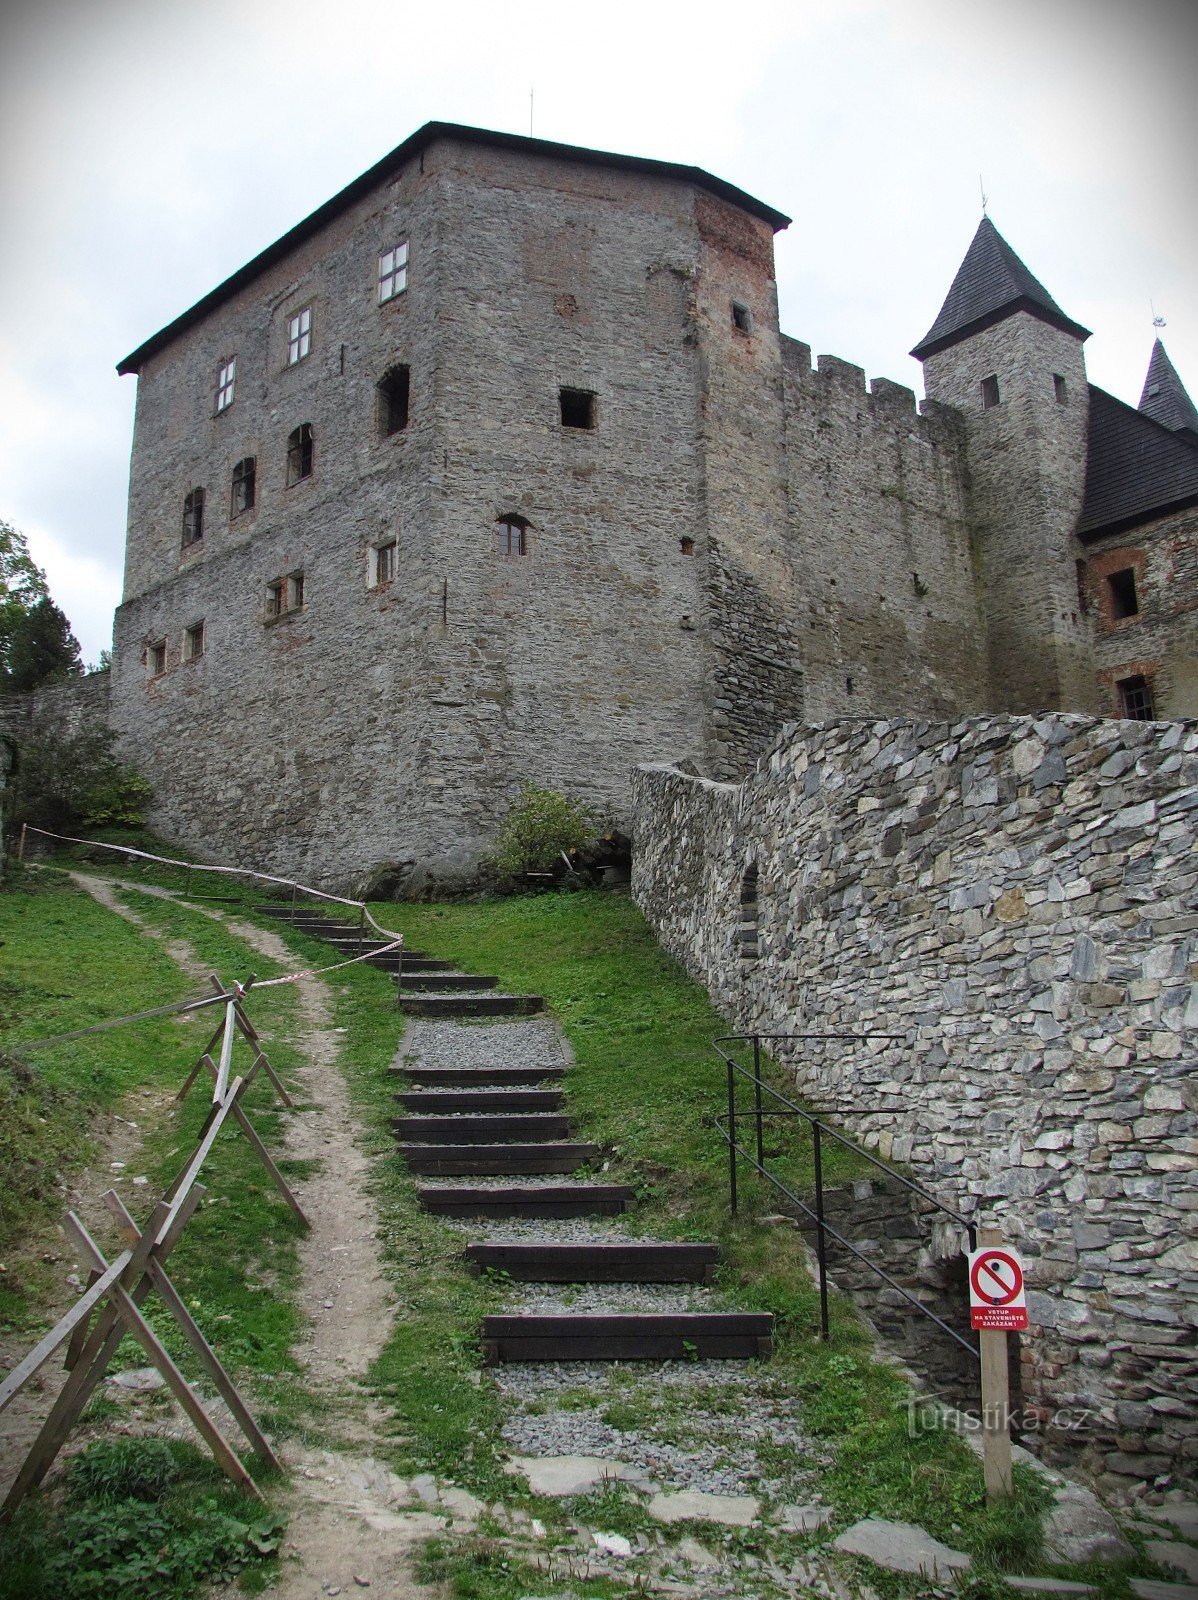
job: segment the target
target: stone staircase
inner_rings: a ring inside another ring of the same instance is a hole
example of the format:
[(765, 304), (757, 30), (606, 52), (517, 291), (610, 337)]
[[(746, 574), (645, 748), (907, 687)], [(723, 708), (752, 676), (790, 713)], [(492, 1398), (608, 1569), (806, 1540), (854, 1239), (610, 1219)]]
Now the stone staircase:
[[(565, 1067), (561, 1062), (472, 1060), (462, 1064), (408, 1062), (391, 1068), (408, 1082), (395, 1096), (401, 1112), (392, 1123), (400, 1153), (417, 1178), (451, 1180), (418, 1184), (418, 1203), (432, 1214), (481, 1225), (545, 1223), (544, 1237), (474, 1238), (464, 1248), (467, 1271), (498, 1273), (515, 1285), (610, 1286), (613, 1293), (650, 1285), (701, 1286), (711, 1283), (719, 1249), (712, 1243), (653, 1241), (585, 1231), (585, 1219), (610, 1219), (624, 1214), (634, 1191), (579, 1170), (598, 1168), (602, 1153), (597, 1145), (575, 1139), (572, 1119), (562, 1110)], [(770, 1314), (709, 1311), (685, 1306), (679, 1310), (529, 1310), (485, 1317), (480, 1333), (485, 1363), (526, 1362), (731, 1359), (768, 1356), (773, 1345)], [(533, 1017), (544, 1009), (541, 996), (502, 994), (495, 978), (469, 975), (406, 948), (403, 952), (401, 1002), (406, 1014), (426, 1022)], [(357, 953), (361, 942), (358, 928), (280, 906), (269, 912), (349, 953)], [(395, 953), (368, 958), (389, 971), (400, 967)], [(569, 1239), (552, 1236), (555, 1225), (579, 1228)], [(470, 1041), (476, 1030), (462, 1032), (462, 1049), (471, 1056)], [(535, 1181), (561, 1175), (560, 1183)]]

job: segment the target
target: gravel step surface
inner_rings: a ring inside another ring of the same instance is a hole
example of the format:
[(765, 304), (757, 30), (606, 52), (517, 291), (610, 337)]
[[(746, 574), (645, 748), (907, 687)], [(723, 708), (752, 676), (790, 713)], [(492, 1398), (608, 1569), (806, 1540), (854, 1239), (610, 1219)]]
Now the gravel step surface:
[(567, 1045), (553, 1020), (541, 1016), (497, 1022), (413, 1017), (407, 1019), (401, 1046), (395, 1062), (396, 1066), (469, 1067), (568, 1065), (572, 1059)]
[(505, 1314), (571, 1315), (635, 1313), (666, 1314), (714, 1311), (718, 1309), (711, 1291), (699, 1285), (639, 1283), (597, 1283), (565, 1284), (526, 1282), (511, 1282), (506, 1300)]

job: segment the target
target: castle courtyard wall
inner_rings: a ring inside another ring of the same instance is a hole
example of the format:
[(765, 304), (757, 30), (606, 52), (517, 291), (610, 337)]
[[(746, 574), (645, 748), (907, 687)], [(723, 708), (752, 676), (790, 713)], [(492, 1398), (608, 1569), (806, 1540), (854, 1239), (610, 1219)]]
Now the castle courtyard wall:
[[(1066, 1437), (1046, 1433), (1048, 1450), (1083, 1447), (1088, 1465), (1115, 1482), (1173, 1472), (1193, 1481), (1198, 1461), (1198, 1243), (1198, 724), (1138, 723), (1059, 715), (953, 721), (867, 720), (788, 728), (743, 786), (712, 783), (664, 766), (641, 768), (635, 786), (633, 893), (663, 942), (706, 987), (736, 1030), (900, 1033), (902, 1043), (809, 1049), (790, 1063), (802, 1095), (886, 1159), (901, 1163), (953, 1207), (997, 1223), (1028, 1259), (1032, 1330), (1022, 1338), (1022, 1396), (1047, 1419), (1063, 1411), (1085, 1426)], [(756, 944), (740, 939), (741, 889), (749, 866), (757, 870)]]

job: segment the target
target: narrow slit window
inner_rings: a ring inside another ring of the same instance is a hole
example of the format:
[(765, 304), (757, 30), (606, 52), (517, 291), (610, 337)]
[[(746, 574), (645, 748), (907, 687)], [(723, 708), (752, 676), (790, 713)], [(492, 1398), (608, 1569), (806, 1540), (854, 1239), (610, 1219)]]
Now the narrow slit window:
[(184, 661), (196, 661), (204, 655), (205, 647), (205, 623), (201, 620), (187, 627), (184, 634), (183, 657)]
[(1068, 386), (1064, 375), (1054, 373), (1053, 378), (1055, 400), (1058, 405), (1068, 405)]
[(759, 869), (755, 863), (750, 863), (746, 868), (742, 881), (740, 897), (738, 934), (739, 952), (742, 960), (755, 960), (759, 954)]
[(528, 524), (525, 519), (518, 517), (506, 517), (499, 520), (496, 525), (497, 553), (502, 557), (524, 557), (527, 553), (527, 534)]
[(373, 549), (371, 582), (372, 586), (385, 586), (393, 580), (396, 570), (397, 542), (392, 540)]
[(217, 381), (216, 398), (216, 413), (221, 413), (233, 403), (235, 389), (236, 359), (235, 357), (219, 368)]
[(314, 439), (312, 425), (305, 422), (290, 433), (288, 440), (287, 467), (286, 480), (288, 487), (312, 476), (314, 461)]
[(685, 536), (680, 539), (680, 553), (687, 556), (693, 555), (694, 551), (694, 539), (690, 537)]
[(999, 406), (1001, 402), (999, 383), (997, 376), (992, 374), (985, 377), (981, 380), (981, 397), (983, 410), (988, 410)]
[(1114, 620), (1122, 620), (1136, 616), (1141, 612), (1134, 568), (1126, 568), (1111, 573), (1106, 580), (1111, 615)]
[(559, 392), (560, 418), (562, 427), (579, 430), (594, 430), (596, 426), (596, 398), (594, 392), (562, 387)]
[(182, 523), (182, 544), (184, 548), (194, 545), (202, 539), (204, 526), (204, 490), (198, 486), (186, 495), (184, 501)]
[(407, 428), (409, 418), (410, 394), (410, 368), (406, 365), (398, 365), (389, 369), (377, 385), (377, 421), (379, 438), (386, 438)]
[(288, 365), (295, 365), (309, 355), (311, 349), (312, 307), (306, 307), (288, 319)]
[(232, 477), (231, 513), (234, 518), (254, 508), (256, 497), (256, 458), (248, 457), (237, 462), (233, 468)]
[(1134, 675), (1117, 682), (1117, 687), (1122, 718), (1133, 720), (1151, 721), (1156, 719), (1155, 702), (1152, 687), (1148, 679), (1142, 675)]
[(406, 290), (407, 282), (409, 251), (408, 241), (404, 241), (392, 249), (382, 252), (378, 259), (378, 300), (380, 305), (399, 296)]

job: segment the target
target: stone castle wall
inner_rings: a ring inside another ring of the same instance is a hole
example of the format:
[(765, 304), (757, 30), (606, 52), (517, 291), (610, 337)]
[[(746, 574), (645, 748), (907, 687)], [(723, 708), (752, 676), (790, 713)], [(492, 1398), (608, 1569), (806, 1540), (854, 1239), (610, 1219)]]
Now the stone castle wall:
[[(802, 1094), (887, 1159), (903, 1163), (949, 1204), (996, 1221), (1028, 1257), (1032, 1329), (1022, 1342), (1023, 1395), (1031, 1406), (1089, 1414), (1083, 1431), (1055, 1444), (1084, 1444), (1091, 1467), (1116, 1477), (1149, 1478), (1168, 1469), (1193, 1477), (1198, 1459), (1198, 1244), (1198, 724), (1132, 723), (1054, 716), (952, 722), (858, 721), (787, 730), (742, 787), (708, 782), (665, 767), (642, 768), (636, 779), (634, 893), (666, 947), (682, 959), (738, 1030), (901, 1033), (902, 1043), (811, 1049), (791, 1063)], [(757, 959), (742, 955), (740, 893), (750, 864), (758, 874)]]

